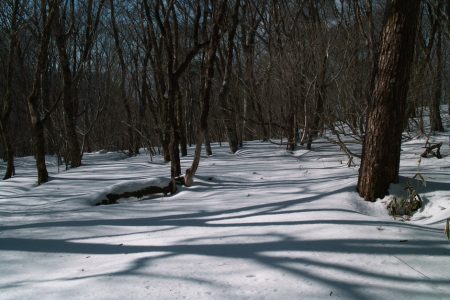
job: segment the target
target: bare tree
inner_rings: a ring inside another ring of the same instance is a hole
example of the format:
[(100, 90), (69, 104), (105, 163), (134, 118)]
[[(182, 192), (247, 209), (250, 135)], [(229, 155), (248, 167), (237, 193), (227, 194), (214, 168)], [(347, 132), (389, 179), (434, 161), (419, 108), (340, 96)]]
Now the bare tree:
[[(186, 70), (191, 62), (197, 54), (206, 44), (199, 41), (199, 30), (201, 14), (200, 0), (196, 0), (193, 13), (192, 46), (185, 51), (184, 57), (179, 46), (179, 22), (174, 0), (170, 1), (166, 5), (164, 1), (159, 0), (155, 1), (153, 18), (148, 1), (144, 0), (144, 5), (148, 22), (150, 38), (154, 49), (155, 59), (151, 61), (154, 69), (158, 93), (162, 101), (162, 111), (163, 127), (162, 142), (165, 153), (165, 159), (171, 161), (171, 177), (181, 176), (180, 155), (179, 151), (180, 131), (177, 116), (179, 85), (180, 78)], [(156, 30), (160, 32), (161, 38), (158, 42), (156, 35)]]
[[(75, 21), (75, 2), (71, 0), (71, 4), (70, 8), (71, 14), (71, 24), (66, 33), (66, 25), (67, 13), (66, 8), (62, 9), (60, 0), (51, 0), (51, 5), (56, 14), (53, 26), (53, 31), (58, 51), (60, 65), (63, 78), (63, 102), (66, 131), (69, 149), (69, 159), (71, 167), (78, 167), (81, 165), (82, 153), (82, 148), (79, 141), (77, 131), (77, 119), (79, 115), (79, 102), (78, 95), (79, 83), (85, 62), (88, 60), (99, 22), (104, 0), (99, 1), (99, 6), (95, 18), (93, 16), (93, 0), (88, 0), (87, 11), (87, 18), (86, 31), (83, 51), (81, 55), (80, 61), (77, 61), (77, 54), (73, 55), (73, 58), (71, 62), (68, 44), (69, 39), (73, 34), (73, 28)], [(76, 50), (77, 45), (73, 45), (73, 50), (75, 54)]]
[(188, 186), (192, 185), (194, 177), (198, 168), (200, 161), (202, 142), (204, 139), (205, 133), (208, 127), (208, 117), (210, 106), (210, 97), (211, 93), (212, 79), (214, 76), (214, 65), (216, 57), (216, 52), (220, 42), (221, 34), (220, 29), (224, 21), (228, 2), (227, 0), (223, 0), (218, 6), (213, 17), (213, 23), (209, 45), (207, 49), (207, 55), (204, 72), (205, 83), (201, 91), (201, 99), (202, 109), (200, 119), (200, 125), (197, 132), (195, 152), (193, 161), (191, 167), (186, 172), (184, 180), (186, 185)]
[(42, 87), (42, 76), (47, 65), (48, 61), (48, 55), (51, 33), (51, 27), (58, 13), (54, 6), (52, 6), (48, 9), (48, 1), (42, 0), (40, 8), (41, 13), (40, 28), (38, 44), (39, 48), (38, 49), (37, 61), (35, 69), (32, 90), (28, 98), (28, 107), (30, 115), (32, 127), (32, 134), (35, 151), (35, 155), (38, 174), (38, 185), (48, 181), (48, 174), (45, 161), (45, 146), (44, 123), (52, 111), (48, 111), (44, 114), (41, 113), (40, 108), (41, 95), (40, 91)]

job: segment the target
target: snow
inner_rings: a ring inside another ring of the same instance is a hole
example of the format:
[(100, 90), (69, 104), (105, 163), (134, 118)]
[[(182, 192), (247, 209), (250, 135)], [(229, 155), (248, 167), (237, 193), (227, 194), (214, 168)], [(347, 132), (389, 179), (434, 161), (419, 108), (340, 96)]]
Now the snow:
[[(401, 183), (392, 187), (393, 195), (402, 192), (404, 183), (418, 171), (426, 177), (426, 186), (417, 186), (426, 205), (409, 220), (395, 219), (388, 215), (385, 207), (388, 198), (372, 203), (364, 202), (355, 191), (358, 167), (346, 167), (347, 157), (335, 146), (322, 141), (313, 145), (313, 151), (301, 149), (291, 153), (275, 145), (256, 141), (248, 143), (234, 155), (229, 154), (226, 145), (213, 147), (214, 156), (202, 158), (195, 185), (189, 188), (184, 187), (173, 197), (155, 196), (138, 199), (125, 199), (116, 205), (94, 206), (96, 202), (110, 192), (137, 190), (149, 184), (158, 184), (171, 173), (160, 157), (150, 158), (144, 154), (130, 158), (118, 153), (94, 153), (85, 155), (82, 167), (58, 172), (54, 157), (48, 157), (51, 181), (37, 187), (33, 158), (17, 158), (17, 177), (0, 182), (0, 299), (304, 299), (450, 299), (450, 245), (444, 234), (444, 222), (450, 215), (450, 152), (447, 132), (433, 137), (433, 142), (443, 141), (443, 159), (429, 158), (418, 161), (426, 139), (418, 138), (405, 142), (402, 147)], [(193, 149), (189, 149), (190, 155), (182, 160), (183, 171), (191, 164)]]

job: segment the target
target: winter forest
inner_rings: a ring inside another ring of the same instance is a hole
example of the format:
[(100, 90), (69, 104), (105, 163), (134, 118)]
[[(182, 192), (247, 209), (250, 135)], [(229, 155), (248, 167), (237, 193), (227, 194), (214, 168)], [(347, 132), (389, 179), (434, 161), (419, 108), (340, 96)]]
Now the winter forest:
[(450, 5), (447, 0), (38, 0), (1, 0), (0, 5), (0, 185), (0, 299), (150, 299), (450, 299)]

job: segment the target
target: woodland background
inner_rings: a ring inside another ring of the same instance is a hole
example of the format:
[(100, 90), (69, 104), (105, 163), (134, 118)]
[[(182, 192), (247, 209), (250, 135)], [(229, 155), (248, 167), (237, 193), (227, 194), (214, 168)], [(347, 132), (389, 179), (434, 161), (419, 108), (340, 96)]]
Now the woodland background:
[[(162, 153), (167, 161), (176, 161), (187, 153), (187, 146), (204, 142), (207, 153), (211, 154), (210, 142), (229, 141), (230, 151), (234, 152), (247, 140), (268, 140), (285, 145), (290, 151), (303, 144), (309, 149), (317, 136), (330, 129), (333, 135), (329, 142), (339, 143), (349, 151), (342, 141), (342, 136), (351, 136), (355, 143), (362, 143), (365, 134), (368, 109), (372, 93), (383, 25), (386, 13), (386, 1), (366, 0), (315, 1), (265, 0), (215, 1), (211, 0), (175, 1), (150, 0), (134, 1), (104, 0), (50, 0), (46, 1), (6, 0), (0, 2), (0, 96), (1, 132), (0, 155), (9, 163), (5, 178), (14, 175), (14, 156), (36, 155), (40, 183), (46, 182), (45, 154), (55, 154), (66, 167), (80, 167), (83, 153), (102, 150), (125, 151), (132, 157), (144, 147), (152, 155)], [(423, 124), (423, 112), (429, 108), (432, 132), (443, 130), (439, 105), (450, 101), (449, 88), (450, 53), (449, 46), (449, 3), (444, 0), (420, 1), (415, 47), (403, 129), (415, 122), (422, 134), (426, 134)], [(172, 163), (171, 177), (182, 174), (179, 164)]]

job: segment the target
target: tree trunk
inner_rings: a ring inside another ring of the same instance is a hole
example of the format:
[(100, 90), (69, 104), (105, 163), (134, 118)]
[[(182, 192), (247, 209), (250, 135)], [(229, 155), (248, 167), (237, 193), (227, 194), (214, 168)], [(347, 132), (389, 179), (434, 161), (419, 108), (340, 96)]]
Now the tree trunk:
[(204, 137), (205, 151), (207, 156), (211, 156), (213, 154), (212, 151), (210, 139), (210, 135), (209, 126), (207, 126), (204, 133)]
[(62, 72), (64, 84), (63, 85), (63, 104), (67, 137), (69, 157), (67, 158), (70, 162), (71, 167), (79, 167), (81, 164), (81, 157), (82, 159), (81, 149), (76, 130), (77, 117), (78, 111), (78, 103), (76, 93), (74, 86), (73, 75), (70, 67), (70, 63), (67, 51), (67, 35), (64, 29), (64, 24), (61, 19), (60, 12), (60, 6), (59, 1), (53, 1), (53, 8), (56, 14), (53, 28), (54, 34), (59, 56), (59, 61)]
[[(46, 168), (45, 157), (45, 143), (44, 126), (43, 121), (40, 117), (39, 108), (39, 97), (38, 95), (41, 84), (40, 76), (42, 72), (42, 68), (46, 62), (45, 62), (47, 55), (45, 55), (45, 58), (39, 58), (45, 60), (39, 63), (37, 68), (32, 92), (28, 99), (28, 106), (30, 114), (31, 119), (32, 131), (32, 136), (35, 153), (36, 164), (38, 173), (38, 183), (39, 185), (48, 181), (48, 173)], [(45, 48), (45, 53), (47, 50)]]
[(114, 1), (110, 0), (111, 14), (111, 20), (114, 38), (116, 48), (121, 70), (121, 79), (120, 86), (121, 96), (126, 116), (126, 124), (128, 140), (128, 155), (131, 156), (135, 154), (135, 151), (134, 133), (133, 129), (131, 107), (130, 106), (125, 84), (126, 81), (127, 69), (124, 58), (122, 46), (119, 37), (119, 32), (117, 26), (115, 15), (114, 5)]
[(178, 122), (179, 136), (181, 152), (181, 156), (183, 157), (187, 156), (187, 147), (186, 128), (186, 121), (184, 117), (186, 112), (186, 108), (185, 101), (187, 101), (187, 94), (185, 99), (183, 99), (183, 97), (180, 91), (178, 91), (178, 111), (177, 109), (178, 117)]
[[(447, 30), (447, 37), (450, 37), (450, 4), (447, 0), (446, 7), (446, 12)], [(450, 115), (450, 86), (447, 82), (447, 99), (448, 111), (448, 115)]]
[(434, 83), (434, 96), (431, 100), (430, 111), (430, 115), (431, 131), (444, 131), (442, 120), (440, 114), (440, 105), (442, 97), (443, 75), (443, 69), (444, 65), (443, 61), (442, 44), (442, 29), (438, 29), (437, 38), (436, 52), (437, 60), (436, 73)]
[(5, 157), (7, 160), (7, 167), (3, 179), (4, 180), (8, 179), (15, 175), (14, 158), (14, 148), (9, 127), (10, 123), (10, 116), (12, 108), (12, 95), (14, 68), (14, 56), (17, 40), (17, 21), (19, 9), (19, 0), (15, 0), (13, 6), (11, 18), (10, 39), (7, 61), (6, 80), (6, 91), (2, 108), (0, 108), (0, 136), (1, 136), (5, 151)]
[(177, 115), (176, 109), (177, 109), (178, 80), (169, 67), (168, 73), (169, 75), (168, 96), (166, 100), (168, 103), (168, 118), (170, 134), (169, 150), (171, 165), (171, 178), (179, 177), (181, 174), (180, 153), (179, 148), (179, 135)]
[(44, 125), (42, 121), (40, 121), (33, 124), (33, 134), (34, 136), (33, 141), (36, 153), (36, 160), (38, 175), (38, 185), (39, 185), (48, 181), (48, 172), (46, 168), (45, 153), (45, 144)]
[(7, 161), (7, 165), (3, 180), (9, 179), (15, 175), (14, 156), (14, 151), (9, 129), (6, 124), (8, 121), (6, 117), (6, 120), (0, 120), (0, 135), (3, 139), (3, 143), (5, 151), (5, 158)]
[(231, 153), (235, 154), (238, 149), (239, 143), (237, 133), (236, 123), (232, 108), (233, 106), (229, 98), (230, 84), (230, 80), (232, 73), (233, 61), (234, 39), (236, 32), (239, 19), (239, 10), (240, 0), (237, 0), (234, 9), (232, 25), (230, 30), (228, 33), (227, 52), (227, 56), (225, 64), (225, 68), (222, 80), (222, 85), (219, 92), (219, 102), (222, 108), (223, 119), (225, 124), (225, 130), (227, 134), (228, 144), (230, 148)]
[(214, 64), (216, 56), (216, 52), (220, 41), (220, 37), (219, 28), (223, 23), (228, 0), (223, 0), (216, 17), (215, 16), (207, 54), (207, 61), (205, 67), (205, 83), (202, 89), (201, 97), (202, 109), (200, 119), (200, 125), (197, 132), (195, 152), (194, 153), (194, 158), (190, 168), (186, 172), (185, 179), (184, 181), (186, 186), (191, 186), (200, 162), (201, 148), (208, 125), (208, 118), (210, 103), (210, 96), (212, 84), (212, 79), (214, 75)]
[(290, 99), (289, 115), (288, 119), (287, 134), (287, 145), (286, 150), (290, 151), (294, 151), (296, 148), (296, 137), (295, 139), (296, 134), (295, 129), (296, 131), (296, 112), (295, 107), (296, 109), (295, 101), (294, 99)]
[(44, 123), (45, 119), (49, 116), (48, 112), (42, 119), (39, 111), (40, 105), (40, 91), (42, 88), (42, 76), (48, 63), (48, 54), (52, 24), (58, 12), (55, 8), (55, 5), (51, 5), (49, 15), (47, 16), (46, 6), (41, 8), (41, 15), (43, 20), (43, 24), (39, 42), (39, 48), (36, 67), (34, 74), (33, 81), (32, 90), (28, 98), (28, 109), (30, 114), (32, 130), (32, 137), (34, 146), (36, 163), (38, 174), (38, 183), (39, 185), (48, 181), (48, 174), (45, 161), (45, 146)]
[(310, 150), (311, 148), (313, 138), (317, 136), (320, 131), (323, 124), (322, 120), (324, 116), (324, 106), (326, 91), (326, 75), (327, 69), (328, 53), (325, 53), (324, 56), (321, 68), (320, 76), (319, 77), (319, 81), (316, 88), (316, 108), (314, 114), (314, 118), (312, 126), (312, 132), (309, 137), (307, 145), (307, 149)]
[(387, 194), (390, 183), (398, 182), (400, 155), (401, 138), (411, 66), (413, 58), (420, 0), (405, 1), (401, 0), (390, 0), (387, 5), (385, 22), (383, 28), (374, 88), (372, 95), (372, 101), (368, 115), (366, 136), (365, 136), (357, 189), (361, 197), (368, 201), (374, 201), (378, 198), (382, 198)]

